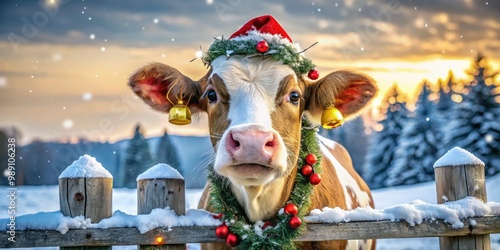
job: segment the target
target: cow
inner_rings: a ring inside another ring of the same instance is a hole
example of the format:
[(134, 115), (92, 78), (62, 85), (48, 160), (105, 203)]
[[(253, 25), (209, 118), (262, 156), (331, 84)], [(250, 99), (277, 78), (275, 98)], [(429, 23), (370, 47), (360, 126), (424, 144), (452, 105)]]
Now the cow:
[[(183, 101), (194, 114), (204, 112), (208, 114), (208, 126), (211, 140), (215, 153), (213, 168), (216, 173), (227, 178), (231, 184), (229, 192), (236, 197), (246, 216), (251, 222), (264, 221), (272, 217), (286, 204), (295, 181), (299, 151), (301, 146), (301, 121), (306, 117), (316, 124), (320, 124), (320, 118), (327, 104), (332, 102), (348, 121), (357, 116), (376, 94), (377, 90), (374, 80), (365, 75), (347, 70), (334, 71), (319, 79), (314, 80), (303, 75), (299, 75), (294, 67), (270, 56), (251, 56), (246, 54), (236, 53), (231, 55), (220, 55), (209, 62), (208, 72), (198, 80), (194, 80), (180, 72), (174, 67), (161, 63), (151, 63), (137, 70), (129, 79), (129, 85), (137, 95), (155, 110), (168, 113), (177, 100)], [(309, 210), (326, 207), (337, 207), (348, 210), (358, 207), (374, 206), (369, 188), (353, 167), (350, 155), (344, 147), (337, 143), (318, 135), (318, 142), (321, 152), (322, 181), (314, 187)], [(300, 249), (375, 249), (375, 240), (350, 240), (343, 241), (305, 242), (300, 244)], [(208, 199), (212, 184), (208, 181), (198, 207), (214, 212), (213, 207), (209, 204)], [(228, 247), (223, 244), (205, 244), (202, 248), (211, 249), (224, 249)], [(278, 37), (286, 42), (291, 41), (283, 31)], [(255, 30), (263, 25), (254, 21), (250, 29)], [(244, 35), (252, 32), (239, 32)]]

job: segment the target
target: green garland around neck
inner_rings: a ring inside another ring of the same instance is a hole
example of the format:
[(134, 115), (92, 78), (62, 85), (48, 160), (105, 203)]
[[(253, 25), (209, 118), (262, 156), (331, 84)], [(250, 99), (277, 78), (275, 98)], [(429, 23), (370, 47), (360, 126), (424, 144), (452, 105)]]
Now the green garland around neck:
[[(297, 229), (292, 229), (289, 225), (291, 216), (282, 209), (272, 218), (265, 222), (259, 221), (254, 224), (249, 221), (243, 209), (232, 192), (227, 191), (231, 189), (229, 180), (225, 177), (219, 175), (215, 172), (212, 163), (208, 168), (208, 178), (211, 184), (209, 203), (219, 215), (224, 224), (228, 226), (230, 232), (237, 235), (239, 243), (234, 248), (239, 249), (297, 249), (297, 245), (291, 241), (298, 237), (305, 228), (304, 216), (308, 213), (311, 202), (310, 198), (313, 192), (313, 185), (309, 183), (309, 178), (302, 175), (300, 169), (298, 169), (295, 180), (294, 186), (287, 204), (291, 203), (296, 205), (298, 209), (297, 216), (301, 219), (302, 223)], [(316, 129), (305, 117), (302, 119), (301, 142), (300, 151), (298, 157), (297, 167), (303, 166), (306, 162), (305, 159), (308, 154), (314, 154), (317, 158), (317, 162), (313, 165), (314, 173), (321, 174), (321, 154), (318, 140), (316, 136)]]

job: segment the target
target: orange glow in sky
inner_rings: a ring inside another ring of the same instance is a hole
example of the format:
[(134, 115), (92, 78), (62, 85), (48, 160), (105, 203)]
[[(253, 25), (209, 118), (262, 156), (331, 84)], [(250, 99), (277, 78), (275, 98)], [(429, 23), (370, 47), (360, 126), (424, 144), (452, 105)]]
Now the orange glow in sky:
[(491, 1), (488, 6), (474, 2), (456, 2), (453, 9), (438, 3), (431, 5), (397, 0), (398, 6), (387, 5), (386, 1), (369, 0), (352, 2), (315, 1), (314, 4), (297, 1), (276, 2), (260, 1), (241, 1), (223, 12), (217, 8), (218, 1), (186, 1), (130, 3), (112, 3), (47, 0), (44, 4), (7, 1), (0, 3), (4, 18), (0, 28), (0, 127), (17, 127), (22, 132), (24, 144), (35, 138), (73, 140), (82, 136), (90, 139), (115, 141), (131, 136), (134, 125), (139, 122), (144, 126), (147, 136), (159, 136), (166, 126), (170, 133), (204, 135), (208, 133), (205, 116), (201, 115), (191, 125), (182, 127), (169, 124), (167, 115), (156, 112), (136, 98), (127, 85), (127, 79), (135, 70), (149, 62), (159, 61), (175, 67), (188, 76), (198, 80), (207, 70), (199, 59), (190, 63), (201, 46), (206, 50), (215, 36), (223, 35), (228, 36), (252, 17), (263, 14), (262, 9), (276, 17), (292, 38), (304, 48), (317, 41), (316, 45), (305, 53), (317, 66), (321, 77), (336, 69), (352, 69), (369, 75), (377, 81), (380, 89), (379, 99), (392, 84), (397, 83), (412, 101), (416, 98), (416, 87), (425, 79), (432, 83), (445, 78), (451, 69), (458, 80), (469, 81), (469, 76), (465, 72), (478, 52), (485, 53), (494, 69), (500, 70), (500, 22), (497, 17), (500, 4)]

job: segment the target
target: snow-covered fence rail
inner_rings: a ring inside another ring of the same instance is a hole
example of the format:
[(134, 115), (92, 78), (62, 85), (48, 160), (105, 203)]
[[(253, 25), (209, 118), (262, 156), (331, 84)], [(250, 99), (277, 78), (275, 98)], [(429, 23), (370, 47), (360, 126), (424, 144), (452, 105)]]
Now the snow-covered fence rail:
[[(78, 229), (64, 230), (64, 235), (60, 229), (44, 230), (15, 230), (15, 242), (9, 240), (9, 234), (4, 233), (0, 234), (0, 248), (43, 247), (96, 247), (118, 245), (141, 245), (141, 249), (159, 248), (164, 249), (185, 249), (185, 243), (197, 243), (224, 242), (215, 235), (216, 223), (205, 226), (193, 226), (194, 221), (213, 220), (210, 215), (201, 211), (194, 211), (200, 215), (190, 217), (189, 210), (186, 216), (182, 216), (185, 212), (184, 182), (181, 176), (166, 170), (164, 165), (159, 164), (138, 177), (138, 216), (116, 213), (109, 219), (105, 219), (96, 224), (88, 223)], [(490, 249), (489, 234), (500, 233), (500, 205), (497, 212), (487, 216), (455, 219), (451, 225), (449, 219), (432, 219), (414, 222), (403, 217), (388, 219), (382, 215), (378, 221), (358, 221), (331, 223), (312, 222), (307, 224), (307, 229), (296, 241), (320, 241), (329, 240), (440, 237), (440, 249)], [(447, 157), (441, 158), (435, 165), (438, 203), (446, 203), (451, 205), (426, 205), (433, 206), (442, 206), (441, 210), (448, 210), (456, 206), (451, 200), (458, 200), (467, 196), (474, 196), (482, 201), (467, 197), (459, 201), (471, 202), (472, 206), (485, 206), (486, 196), (484, 185), (484, 165), (474, 157), (452, 149)], [(69, 188), (60, 187), (61, 207), (71, 199), (81, 200), (81, 196), (64, 190)], [(160, 218), (166, 221), (178, 218), (178, 222), (170, 226), (154, 228), (150, 222), (156, 223)], [(104, 196), (86, 188), (82, 194), (86, 200), (95, 199), (88, 196)], [(95, 178), (104, 174), (90, 169), (83, 171)], [(149, 220), (146, 227), (134, 223), (140, 220), (140, 216)], [(109, 209), (107, 204), (98, 204), (91, 209)], [(69, 216), (86, 215), (84, 208), (82, 212), (72, 212)], [(67, 178), (78, 177), (78, 171), (72, 171)], [(158, 209), (169, 206), (179, 217), (174, 216), (172, 210)], [(115, 221), (120, 221), (121, 227), (113, 227)], [(367, 212), (375, 213), (376, 209)], [(108, 214), (102, 211), (96, 213)], [(402, 204), (399, 208), (406, 208)]]
[[(16, 243), (8, 242), (6, 235), (2, 233), (0, 247), (4, 248), (39, 247), (70, 246), (146, 245), (160, 245), (157, 241), (158, 236), (164, 240), (161, 244), (175, 244), (225, 242), (215, 236), (216, 226), (183, 226), (173, 227), (169, 230), (164, 228), (154, 229), (143, 234), (136, 228), (85, 229), (78, 229), (70, 230), (65, 234), (55, 230), (33, 230), (16, 232)], [(341, 240), (350, 239), (369, 239), (436, 237), (463, 236), (470, 236), (500, 233), (500, 216), (487, 216), (474, 218), (475, 223), (471, 223), (470, 219), (463, 220), (464, 228), (452, 229), (449, 224), (442, 221), (427, 221), (411, 227), (407, 222), (377, 221), (351, 222), (332, 224), (309, 223), (306, 230), (296, 241), (304, 241)]]

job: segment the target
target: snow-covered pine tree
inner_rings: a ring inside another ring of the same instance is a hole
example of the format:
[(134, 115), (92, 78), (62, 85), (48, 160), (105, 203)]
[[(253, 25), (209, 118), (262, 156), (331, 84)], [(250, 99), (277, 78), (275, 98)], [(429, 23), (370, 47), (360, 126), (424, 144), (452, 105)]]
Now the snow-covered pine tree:
[(429, 84), (424, 82), (416, 104), (416, 109), (413, 114), (408, 120), (402, 131), (401, 135), (398, 139), (398, 146), (396, 149), (394, 162), (388, 171), (388, 178), (385, 183), (387, 186), (406, 185), (434, 180), (434, 173), (433, 164), (438, 158), (438, 150), (440, 147), (440, 141), (442, 124), (435, 111), (436, 107), (429, 99), (431, 92)]
[(438, 83), (439, 90), (438, 91), (439, 98), (436, 104), (436, 108), (439, 113), (447, 113), (455, 103), (452, 99), (453, 94), (456, 94), (453, 90), (453, 88), (456, 84), (454, 75), (452, 71), (450, 70), (448, 74), (447, 79), (443, 82), (440, 80)]
[(474, 154), (484, 162), (486, 175), (493, 175), (500, 172), (500, 128), (499, 124), (500, 110), (500, 93), (498, 90), (499, 83), (494, 82), (495, 75), (489, 67), (485, 58), (482, 54), (478, 54), (473, 63), (471, 72), (475, 79), (466, 87), (468, 94), (462, 94), (463, 99), (459, 104), (455, 105), (448, 115), (450, 122), (445, 128), (445, 135), (444, 137), (445, 145), (441, 154), (445, 154), (445, 151), (457, 146), (467, 150)]
[(149, 145), (146, 139), (144, 138), (140, 123), (135, 126), (134, 136), (130, 141), (125, 153), (125, 161), (123, 171), (123, 187), (134, 188), (137, 186), (136, 181), (137, 176), (149, 168), (154, 163), (151, 155)]
[(161, 163), (165, 163), (176, 169), (182, 174), (184, 174), (183, 173), (178, 155), (176, 146), (173, 143), (167, 132), (166, 128), (163, 135), (160, 139), (157, 150), (156, 151), (156, 162)]
[(396, 84), (387, 92), (383, 109), (385, 109), (385, 118), (378, 123), (384, 128), (382, 130), (371, 135), (370, 142), (364, 166), (365, 179), (371, 188), (380, 188), (385, 186), (385, 182), (388, 176), (387, 170), (393, 165), (394, 157), (394, 153), (397, 147), (397, 141), (402, 132), (403, 127), (405, 124), (408, 116), (408, 112), (404, 98)]

